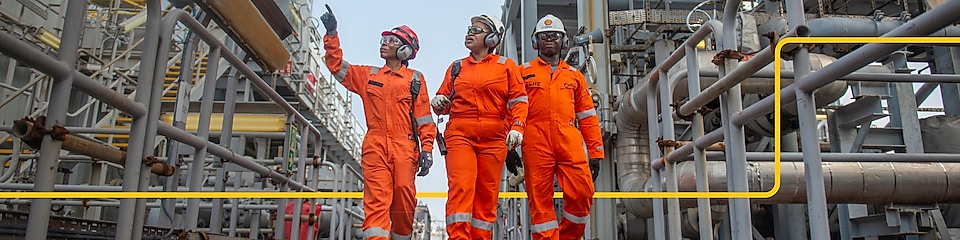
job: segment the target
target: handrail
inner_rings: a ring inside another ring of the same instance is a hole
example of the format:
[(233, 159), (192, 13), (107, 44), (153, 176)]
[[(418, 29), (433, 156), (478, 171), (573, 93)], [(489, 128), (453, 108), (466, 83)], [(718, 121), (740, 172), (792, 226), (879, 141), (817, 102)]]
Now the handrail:
[(8, 104), (17, 97), (25, 93), (26, 90), (32, 87), (46, 77), (46, 75), (38, 75), (38, 76), (22, 87), (20, 88), (10, 96), (5, 99), (1, 104), (0, 102), (0, 108)]

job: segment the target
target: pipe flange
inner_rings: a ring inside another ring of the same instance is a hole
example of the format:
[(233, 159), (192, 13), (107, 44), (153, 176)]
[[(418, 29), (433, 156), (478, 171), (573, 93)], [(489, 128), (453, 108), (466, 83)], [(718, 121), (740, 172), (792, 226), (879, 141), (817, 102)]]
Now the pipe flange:
[(730, 49), (726, 49), (728, 50), (723, 50), (719, 52), (715, 55), (711, 61), (715, 66), (722, 67), (724, 64), (724, 60), (728, 59), (732, 59), (743, 60), (745, 57), (745, 55), (736, 50)]
[(68, 131), (65, 127), (57, 125), (59, 126), (53, 126), (51, 132), (50, 130), (50, 134), (52, 138), (60, 141), (64, 141), (66, 135), (69, 134), (69, 129)]

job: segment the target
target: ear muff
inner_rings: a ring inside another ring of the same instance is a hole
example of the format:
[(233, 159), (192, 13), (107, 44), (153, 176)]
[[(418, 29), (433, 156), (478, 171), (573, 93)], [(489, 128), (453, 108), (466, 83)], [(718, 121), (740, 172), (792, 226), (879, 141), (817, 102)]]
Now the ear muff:
[(501, 35), (502, 35), (504, 30), (502, 28), (498, 29), (492, 24), (493, 20), (490, 20), (489, 17), (484, 16), (487, 20), (484, 24), (488, 26), (488, 28), (492, 30), (492, 32), (487, 34), (484, 39), (484, 43), (487, 48), (491, 48), (495, 47), (500, 44), (501, 39)]
[(408, 44), (406, 44), (399, 46), (396, 52), (396, 57), (402, 61), (407, 60), (413, 55), (413, 51), (412, 47)]
[(398, 47), (396, 51), (397, 58), (401, 60), (401, 61), (405, 60), (409, 60), (409, 58), (413, 56), (415, 49), (419, 46), (416, 38), (412, 37), (409, 33), (400, 28), (393, 28), (398, 32), (404, 35), (402, 39), (405, 43), (408, 39), (412, 42), (406, 43)]
[(484, 42), (485, 46), (489, 48), (492, 48), (500, 44), (500, 34), (502, 34), (495, 30), (494, 32), (490, 33), (485, 37)]

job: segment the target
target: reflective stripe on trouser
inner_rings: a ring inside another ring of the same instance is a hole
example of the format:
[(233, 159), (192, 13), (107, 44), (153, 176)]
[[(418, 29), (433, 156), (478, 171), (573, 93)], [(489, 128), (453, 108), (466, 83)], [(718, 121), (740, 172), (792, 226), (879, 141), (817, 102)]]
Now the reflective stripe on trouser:
[[(531, 230), (538, 224), (542, 224), (542, 232), (531, 231), (534, 239), (579, 239), (583, 234), (585, 225), (593, 200), (594, 186), (585, 153), (582, 146), (582, 137), (576, 136), (553, 135), (549, 132), (550, 124), (545, 124), (541, 127), (535, 127), (529, 123), (525, 130), (525, 141), (522, 147), (523, 161), (525, 176), (525, 184), (531, 216)], [(557, 225), (557, 221), (554, 206), (554, 175), (559, 183), (563, 191), (564, 204), (561, 219), (557, 228), (548, 228), (549, 224)], [(563, 146), (576, 142), (580, 140), (576, 148)]]
[(448, 178), (448, 199), (446, 205), (446, 215), (448, 219), (447, 229), (449, 240), (466, 239), (490, 239), (492, 235), (492, 230), (496, 217), (500, 179), (506, 155), (505, 140), (509, 125), (508, 121), (499, 119), (481, 118), (479, 123), (476, 118), (470, 119), (466, 118), (460, 119), (455, 118), (449, 124), (445, 133), (448, 152), (446, 163)]
[(413, 149), (412, 142), (406, 139), (389, 139), (381, 135), (368, 134), (363, 144), (363, 150), (361, 164), (364, 177), (364, 193), (363, 204), (365, 216), (362, 226), (365, 233), (369, 230), (372, 234), (365, 235), (365, 239), (388, 239), (391, 232), (400, 235), (411, 235), (416, 202), (415, 195), (416, 191), (414, 181), (417, 168), (417, 162), (412, 151), (391, 151), (388, 156), (385, 149)]

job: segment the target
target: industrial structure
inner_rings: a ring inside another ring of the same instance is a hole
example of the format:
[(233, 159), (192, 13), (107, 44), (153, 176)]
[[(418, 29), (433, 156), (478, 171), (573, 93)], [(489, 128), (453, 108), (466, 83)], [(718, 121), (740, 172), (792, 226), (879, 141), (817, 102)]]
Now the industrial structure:
[[(885, 37), (908, 36), (960, 37), (960, 0), (841, 0), (837, 1), (765, 0), (506, 0), (500, 15), (508, 30), (500, 52), (520, 63), (536, 58), (530, 39), (537, 19), (548, 13), (559, 16), (567, 27), (570, 47), (564, 58), (583, 72), (589, 81), (608, 153), (596, 183), (598, 192), (767, 192), (779, 185), (774, 196), (755, 198), (649, 198), (596, 198), (584, 239), (960, 239), (960, 189), (960, 79), (960, 47), (947, 44), (884, 44), (834, 43), (785, 45), (775, 60), (775, 45), (783, 39), (797, 37)], [(363, 131), (350, 107), (350, 98), (323, 74), (322, 29), (312, 10), (320, 2), (301, 0), (90, 0), (7, 0), (0, 4), (0, 193), (39, 192), (122, 192), (126, 193), (243, 192), (359, 192), (362, 187), (359, 159)], [(301, 239), (363, 239), (361, 199), (348, 198), (279, 199), (253, 197), (221, 199), (195, 198), (0, 198), (0, 239)], [(499, 205), (495, 239), (530, 239), (526, 199), (502, 198)], [(443, 220), (430, 218), (430, 210), (422, 203), (417, 206), (414, 239), (443, 239)], [(502, 191), (523, 192), (522, 178), (503, 172)], [(781, 72), (779, 114), (775, 113), (775, 72)], [(775, 178), (774, 151), (780, 150), (780, 178)]]

